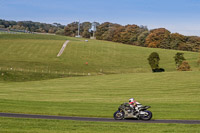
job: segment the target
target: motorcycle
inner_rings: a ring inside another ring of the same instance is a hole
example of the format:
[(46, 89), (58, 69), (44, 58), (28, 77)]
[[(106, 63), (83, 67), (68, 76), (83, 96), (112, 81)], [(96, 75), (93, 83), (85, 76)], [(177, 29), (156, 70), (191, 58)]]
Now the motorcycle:
[(137, 109), (133, 109), (132, 106), (131, 108), (129, 103), (124, 103), (119, 106), (117, 111), (113, 114), (115, 115), (113, 115), (115, 120), (120, 120), (130, 118), (134, 119), (147, 120), (151, 120), (152, 116), (152, 112), (146, 109), (150, 108), (150, 106), (144, 106), (137, 102)]

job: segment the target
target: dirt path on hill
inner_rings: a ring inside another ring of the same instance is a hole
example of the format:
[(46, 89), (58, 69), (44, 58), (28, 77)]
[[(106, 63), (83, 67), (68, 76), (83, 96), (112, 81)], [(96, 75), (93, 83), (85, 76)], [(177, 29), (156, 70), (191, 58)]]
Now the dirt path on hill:
[(111, 118), (100, 118), (84, 117), (79, 117), (63, 116), (58, 116), (42, 115), (38, 115), (24, 114), (8, 113), (0, 113), (0, 117), (9, 117), (22, 118), (26, 118), (43, 119), (48, 119), (65, 120), (72, 120), (83, 121), (87, 121), (104, 122), (121, 122), (138, 123), (170, 123), (187, 124), (200, 124), (200, 120), (152, 120), (148, 121), (136, 120), (129, 119), (123, 120), (115, 120)]
[(57, 55), (57, 57), (61, 56), (65, 48), (69, 42), (69, 40), (65, 41), (65, 42)]

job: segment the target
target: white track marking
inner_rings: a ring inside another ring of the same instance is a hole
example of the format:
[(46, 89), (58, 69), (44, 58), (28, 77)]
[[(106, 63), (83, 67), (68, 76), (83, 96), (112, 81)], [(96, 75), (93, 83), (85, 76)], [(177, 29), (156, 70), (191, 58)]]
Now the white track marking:
[(63, 45), (58, 54), (57, 57), (61, 56), (65, 48), (69, 42), (69, 40), (67, 40)]

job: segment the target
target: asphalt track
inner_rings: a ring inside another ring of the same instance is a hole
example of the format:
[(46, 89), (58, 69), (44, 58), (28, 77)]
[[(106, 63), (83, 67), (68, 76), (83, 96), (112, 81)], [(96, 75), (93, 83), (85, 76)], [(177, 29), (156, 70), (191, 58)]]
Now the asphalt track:
[(63, 116), (58, 116), (44, 115), (40, 115), (24, 114), (8, 113), (0, 113), (0, 117), (8, 117), (21, 118), (25, 118), (42, 119), (46, 119), (63, 120), (72, 120), (83, 121), (87, 121), (104, 122), (121, 122), (138, 123), (170, 123), (187, 124), (200, 124), (200, 120), (152, 120), (148, 121), (136, 120), (131, 119), (119, 120), (115, 120), (111, 118), (101, 118), (85, 117), (79, 117)]

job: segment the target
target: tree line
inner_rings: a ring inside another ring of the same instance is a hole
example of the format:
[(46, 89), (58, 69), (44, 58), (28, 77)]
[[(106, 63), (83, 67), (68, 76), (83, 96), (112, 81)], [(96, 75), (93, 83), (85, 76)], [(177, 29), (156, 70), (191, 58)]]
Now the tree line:
[(13, 30), (17, 30), (31, 32), (49, 33), (54, 33), (63, 35), (64, 33), (64, 28), (65, 26), (58, 23), (49, 24), (37, 22), (27, 21), (9, 21), (0, 19), (0, 29)]
[[(145, 26), (141, 26), (135, 25), (136, 24), (121, 26), (123, 25), (107, 22), (105, 22), (101, 24), (97, 23), (97, 30), (95, 34), (97, 40), (104, 40), (123, 43), (126, 44), (134, 45), (138, 46), (155, 48), (172, 49), (176, 50), (191, 51), (198, 52), (200, 49), (200, 37), (196, 36), (185, 36), (181, 34), (177, 33), (172, 33), (168, 30), (164, 28), (161, 28), (150, 30)], [(78, 26), (78, 22), (74, 22), (67, 25), (64, 30), (64, 34), (68, 36), (72, 36), (73, 37), (77, 35)], [(91, 24), (90, 22), (82, 22), (80, 28), (80, 33), (82, 37), (88, 38), (92, 35), (89, 31)]]
[[(172, 33), (168, 30), (164, 28), (159, 28), (150, 30), (145, 26), (140, 26), (133, 24), (129, 24), (124, 26), (119, 24), (107, 22), (105, 22), (101, 24), (97, 22), (95, 22), (97, 26), (97, 29), (95, 33), (96, 39), (100, 40), (104, 40), (116, 42), (133, 45), (138, 46), (156, 48), (171, 49), (178, 50), (191, 51), (198, 52), (200, 49), (200, 37), (196, 36), (185, 36), (178, 33)], [(74, 37), (78, 34), (78, 26), (79, 22), (73, 22), (65, 26), (58, 23), (49, 24), (37, 22), (27, 21), (8, 21), (0, 19), (0, 28), (8, 29), (25, 30), (31, 32), (54, 33), (56, 34), (69, 36)], [(88, 22), (84, 22), (80, 23), (80, 35), (85, 38), (89, 38), (94, 34), (89, 30), (91, 27), (92, 23)]]

